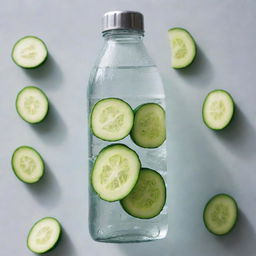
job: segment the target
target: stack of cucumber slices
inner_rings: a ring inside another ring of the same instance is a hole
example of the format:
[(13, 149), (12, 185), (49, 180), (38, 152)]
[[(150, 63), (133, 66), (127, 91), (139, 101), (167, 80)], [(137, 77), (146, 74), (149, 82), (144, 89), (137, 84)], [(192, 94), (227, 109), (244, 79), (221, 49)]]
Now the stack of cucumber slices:
[[(27, 86), (20, 91), (17, 96), (16, 101), (16, 108), (17, 112), (22, 119), (29, 123), (33, 124), (38, 123), (44, 120), (47, 115), (49, 106), (48, 99), (45, 93), (40, 89), (34, 86)], [(42, 65), (46, 60), (48, 55), (48, 51), (46, 46), (44, 42), (39, 38), (35, 36), (25, 36), (17, 41), (13, 47), (12, 52), (12, 58), (15, 64), (25, 69), (33, 69), (38, 67)]]
[[(232, 119), (234, 112), (234, 102), (232, 96), (226, 91), (221, 89), (217, 89), (210, 92), (206, 97), (203, 104), (203, 108), (202, 112), (203, 120), (207, 127), (214, 130), (221, 130), (228, 126)], [(175, 27), (168, 30), (168, 32), (171, 50), (171, 57), (172, 67), (176, 69), (184, 68), (190, 66), (194, 60), (196, 56), (196, 44), (194, 39), (190, 33), (186, 29), (178, 27)]]
[[(136, 218), (147, 219), (157, 216), (162, 210), (165, 204), (166, 198), (166, 190), (165, 183), (161, 175), (157, 171), (141, 167), (141, 162), (137, 153), (126, 145), (122, 144), (111, 144), (100, 151), (96, 158), (91, 175), (91, 182), (94, 189), (101, 199), (111, 202), (116, 201), (120, 201), (122, 207), (127, 213)], [(94, 105), (91, 114), (90, 121), (92, 133), (97, 137), (103, 140), (112, 142), (120, 140), (130, 135), (132, 140), (138, 146), (149, 149), (159, 147), (164, 143), (166, 137), (165, 116), (165, 111), (161, 106), (155, 103), (148, 103), (138, 106), (134, 112), (128, 103), (118, 98), (107, 98), (99, 101)]]
[[(234, 227), (237, 221), (238, 209), (237, 204), (234, 198), (226, 194), (217, 194), (209, 200), (204, 209), (203, 218), (205, 226), (209, 232), (219, 236), (228, 234)], [(208, 93), (204, 101), (202, 109), (202, 115), (203, 121), (207, 127), (213, 130), (221, 130), (227, 127), (230, 123), (234, 115), (235, 105), (232, 96), (226, 91), (222, 89), (217, 89)], [(196, 46), (195, 41), (190, 33), (186, 29), (176, 27), (168, 30), (172, 55), (171, 53), (172, 68), (179, 69), (187, 67), (194, 61), (196, 54)]]
[[(49, 105), (48, 99), (45, 93), (39, 88), (32, 86), (27, 86), (19, 92), (16, 98), (16, 108), (17, 112), (22, 119), (31, 124), (41, 123), (46, 117), (48, 113)], [(38, 182), (43, 176), (45, 171), (45, 167), (43, 159), (39, 153), (33, 148), (29, 146), (20, 146), (13, 153), (11, 162), (13, 171), (17, 178), (24, 183), (30, 184)], [(46, 217), (36, 222), (31, 228), (27, 237), (27, 247), (33, 252), (39, 254), (43, 254), (53, 249), (57, 244), (61, 235), (61, 226), (58, 220), (52, 217)], [(17, 41), (12, 50), (12, 59), (20, 67), (27, 69), (37, 68), (44, 63), (48, 55), (47, 48), (43, 41), (37, 37), (33, 36), (26, 36)]]
[[(34, 86), (27, 86), (19, 92), (16, 98), (16, 110), (19, 116), (25, 121), (31, 124), (41, 123), (46, 117), (48, 113), (49, 105), (48, 99), (45, 93), (40, 89)], [(41, 156), (34, 148), (27, 146), (21, 146), (14, 151), (12, 158), (12, 168), (16, 176), (22, 181), (26, 183), (36, 183), (41, 179), (44, 173), (44, 162)], [(36, 36), (27, 36), (18, 40), (13, 47), (12, 52), (12, 59), (17, 65), (23, 68), (36, 68), (45, 62), (48, 54), (47, 48), (44, 42)]]

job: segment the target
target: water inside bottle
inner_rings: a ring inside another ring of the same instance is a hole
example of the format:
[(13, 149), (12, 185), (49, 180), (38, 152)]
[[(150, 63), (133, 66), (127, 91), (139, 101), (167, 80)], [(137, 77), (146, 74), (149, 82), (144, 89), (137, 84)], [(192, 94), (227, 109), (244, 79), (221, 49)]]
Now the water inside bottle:
[[(119, 202), (107, 202), (99, 198), (90, 184), (89, 194), (90, 202), (89, 222), (91, 235), (95, 240), (107, 242), (127, 242), (146, 241), (160, 239), (166, 236), (168, 227), (167, 212), (167, 206), (165, 205), (161, 213), (157, 216), (151, 219), (138, 219), (127, 214), (122, 208)], [(165, 110), (165, 101), (162, 83), (158, 72), (155, 66), (145, 67), (132, 67), (97, 67), (94, 71), (95, 77), (90, 81), (91, 87), (89, 102), (89, 109), (91, 110), (95, 103), (104, 98), (113, 97), (119, 98), (127, 102), (134, 109), (140, 105), (146, 103), (155, 103), (160, 104)], [(152, 149), (147, 149), (137, 146), (131, 139), (129, 135), (125, 138), (115, 143), (122, 143), (136, 151), (140, 158), (143, 167), (152, 169), (158, 171), (166, 181), (167, 166), (166, 165), (166, 141), (160, 147)], [(94, 161), (101, 149), (113, 143), (96, 138), (90, 131), (89, 138), (89, 172), (91, 172)]]

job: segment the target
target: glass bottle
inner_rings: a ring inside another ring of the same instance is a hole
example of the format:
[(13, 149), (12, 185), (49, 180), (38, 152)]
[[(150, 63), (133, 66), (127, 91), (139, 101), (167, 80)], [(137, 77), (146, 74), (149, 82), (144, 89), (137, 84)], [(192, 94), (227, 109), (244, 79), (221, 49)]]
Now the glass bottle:
[[(113, 11), (105, 14), (103, 18), (103, 30), (104, 46), (94, 67), (91, 73), (88, 90), (89, 116), (95, 103), (104, 98), (112, 97), (119, 98), (129, 103), (134, 110), (140, 104), (152, 102), (159, 104), (165, 109), (165, 95), (163, 85), (158, 71), (155, 64), (149, 56), (143, 43), (144, 30), (143, 23), (143, 16), (141, 13), (128, 11)], [(138, 219), (127, 214), (122, 208), (119, 202), (108, 202), (101, 199), (95, 192), (90, 183), (89, 194), (89, 228), (92, 238), (97, 241), (108, 242), (137, 242), (161, 239), (165, 237), (168, 229), (167, 206), (165, 205), (162, 211), (158, 216), (151, 219)], [(152, 149), (147, 149), (137, 146), (128, 136), (119, 142), (124, 144), (136, 151), (140, 158), (143, 167), (147, 167), (158, 171), (162, 176), (166, 183), (166, 141), (160, 147)], [(91, 172), (95, 158), (101, 149), (112, 143), (104, 141), (96, 137), (89, 130), (89, 170)]]

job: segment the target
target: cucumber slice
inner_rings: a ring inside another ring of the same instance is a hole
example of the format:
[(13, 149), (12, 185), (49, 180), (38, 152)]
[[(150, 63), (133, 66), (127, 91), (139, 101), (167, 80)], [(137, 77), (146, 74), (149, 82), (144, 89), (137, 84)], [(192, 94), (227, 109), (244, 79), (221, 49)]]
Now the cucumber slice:
[(134, 116), (133, 111), (129, 104), (124, 101), (120, 99), (114, 98), (107, 98), (99, 101), (95, 104), (92, 110), (91, 117), (91, 128), (94, 135), (99, 138), (103, 140), (110, 141), (115, 141), (120, 140), (127, 136), (130, 132), (133, 125)]
[(205, 207), (204, 211), (203, 216), (204, 223), (207, 229), (212, 233), (216, 235), (224, 235), (230, 232), (234, 227), (237, 221), (237, 215), (238, 209), (236, 201), (230, 196), (226, 194), (217, 194), (209, 200)]
[(121, 199), (121, 204), (123, 208), (126, 212), (134, 217), (143, 219), (147, 219), (152, 218), (160, 214), (165, 204), (166, 200), (166, 190), (165, 183), (161, 175), (157, 172), (153, 170), (149, 169), (141, 169), (140, 175), (137, 183), (129, 195), (122, 200)]
[(126, 146), (122, 144), (115, 144), (108, 146), (101, 150), (96, 159), (93, 168), (91, 178), (92, 185), (94, 189), (103, 200), (110, 201), (116, 201), (121, 199), (128, 195), (135, 185), (138, 178), (141, 165), (139, 158), (136, 152)]
[(135, 111), (134, 124), (130, 135), (133, 141), (139, 146), (146, 148), (154, 148), (158, 147), (163, 144), (166, 138), (166, 129), (165, 112), (163, 108), (159, 105), (155, 103), (148, 103), (139, 106)]
[(172, 67), (176, 69), (184, 68), (190, 65), (193, 61), (196, 55), (196, 44), (193, 38), (189, 32), (183, 28), (174, 27), (176, 28), (169, 29), (168, 32), (170, 42), (171, 50), (171, 57)]
[(42, 254), (48, 252), (54, 248), (59, 240), (59, 239), (61, 235), (61, 226), (57, 219), (56, 219), (52, 217), (46, 217), (36, 222), (30, 230), (27, 239), (27, 247), (33, 252), (38, 254)]
[(12, 58), (15, 63), (16, 64), (21, 67), (24, 68), (28, 69), (35, 68), (39, 66), (44, 63), (47, 58), (48, 54), (47, 48), (45, 44), (40, 38), (33, 36), (25, 36), (17, 41), (13, 47), (12, 52)]
[(48, 99), (44, 92), (40, 89), (36, 87), (32, 86), (30, 86), (23, 88), (18, 94), (16, 100), (16, 109), (20, 117), (25, 121), (32, 124), (38, 123), (44, 120), (47, 115), (49, 106)]
[(44, 173), (44, 163), (42, 158), (38, 152), (34, 149), (31, 147), (25, 146), (21, 146), (14, 151), (11, 162), (12, 162), (12, 168), (17, 178), (26, 183), (35, 183), (39, 181), (43, 175)]
[(202, 110), (203, 119), (204, 123), (210, 128), (214, 130), (220, 130), (224, 128), (231, 122), (234, 112), (234, 102), (231, 95), (227, 92), (228, 91), (217, 89), (219, 90), (214, 90), (209, 93), (206, 97), (203, 104), (203, 112)]

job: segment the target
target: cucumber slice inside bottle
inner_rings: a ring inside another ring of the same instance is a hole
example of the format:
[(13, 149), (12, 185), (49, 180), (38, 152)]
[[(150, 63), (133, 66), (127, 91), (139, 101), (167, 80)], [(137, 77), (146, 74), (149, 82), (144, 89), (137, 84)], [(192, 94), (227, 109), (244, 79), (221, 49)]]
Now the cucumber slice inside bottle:
[(113, 144), (102, 149), (95, 160), (91, 176), (92, 185), (94, 189), (101, 199), (108, 201), (115, 201), (120, 200), (129, 194), (130, 191), (132, 190), (136, 183), (138, 178), (141, 165), (139, 158), (136, 152), (126, 146), (122, 144)]
[(17, 178), (22, 181), (26, 183), (35, 183), (39, 181), (43, 175), (44, 173), (44, 163), (42, 158), (38, 152), (34, 149), (30, 147), (26, 146), (21, 146), (15, 150), (12, 156), (12, 168)]
[(230, 195), (224, 194), (217, 194), (209, 200), (205, 207), (203, 215), (204, 223), (207, 229), (212, 233), (216, 235), (225, 235), (229, 233), (234, 227), (237, 221), (238, 209), (236, 201)]
[(48, 52), (47, 48), (45, 44), (40, 38), (33, 36), (25, 36), (16, 42), (12, 50), (12, 58), (15, 63), (19, 66), (23, 68), (30, 69), (35, 68), (43, 64), (47, 58), (48, 54)]
[(36, 87), (32, 86), (30, 86), (23, 88), (18, 94), (16, 100), (16, 108), (17, 112), (22, 119), (27, 122), (33, 124), (38, 123), (44, 120), (48, 113), (49, 106), (48, 99), (44, 92), (40, 89)]
[(124, 101), (120, 99), (114, 98), (107, 98), (99, 101), (94, 105), (91, 115), (91, 129), (94, 135), (99, 138), (103, 140), (110, 141), (115, 141), (120, 140), (127, 136), (130, 132), (133, 125), (134, 116), (133, 111), (129, 104)]
[(215, 130), (221, 130), (225, 128), (231, 122), (234, 112), (234, 102), (231, 95), (227, 92), (228, 91), (217, 89), (219, 90), (214, 90), (209, 93), (206, 97), (203, 104), (203, 109), (202, 113), (203, 117), (203, 120), (207, 127), (212, 129)]
[(135, 111), (134, 124), (130, 135), (132, 139), (138, 146), (146, 148), (154, 148), (158, 147), (162, 145), (166, 138), (166, 129), (165, 112), (163, 108), (159, 105), (155, 103), (145, 103), (147, 104), (140, 105)]
[(42, 254), (48, 252), (54, 248), (59, 240), (61, 235), (61, 226), (58, 220), (52, 217), (48, 217), (41, 219), (35, 223), (29, 232), (27, 239), (27, 247), (33, 252), (38, 254)]
[(195, 41), (189, 32), (183, 28), (181, 28), (176, 27), (168, 30), (169, 40), (170, 40), (171, 52), (171, 57), (172, 67), (176, 69), (184, 68), (190, 65), (193, 61), (196, 55), (196, 45)]
[(165, 183), (161, 175), (157, 172), (151, 169), (143, 168), (140, 173), (139, 178), (137, 183), (133, 189), (128, 196), (121, 200), (121, 204), (124, 210), (129, 214), (134, 217), (143, 219), (147, 219), (155, 217), (160, 214), (165, 204), (166, 200), (166, 190)]

